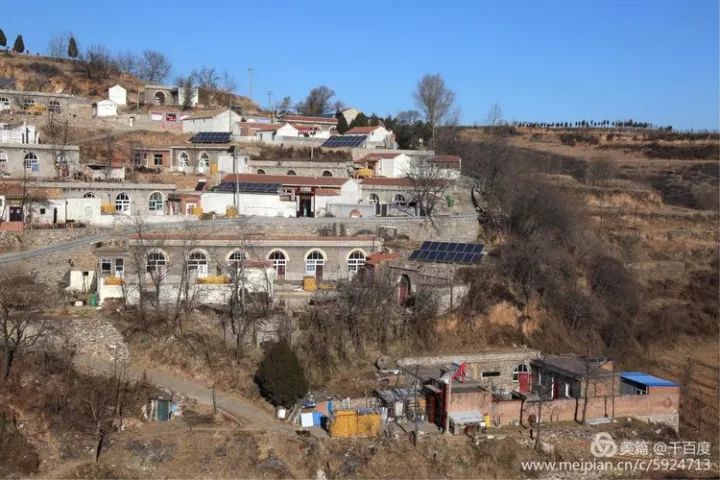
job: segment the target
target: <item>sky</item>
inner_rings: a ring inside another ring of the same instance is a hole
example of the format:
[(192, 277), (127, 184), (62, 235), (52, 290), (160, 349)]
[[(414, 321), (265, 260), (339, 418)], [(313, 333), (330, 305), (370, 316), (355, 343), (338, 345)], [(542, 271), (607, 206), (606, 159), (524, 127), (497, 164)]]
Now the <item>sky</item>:
[(412, 94), (419, 79), (426, 73), (439, 73), (456, 93), (462, 124), (484, 123), (492, 103), (498, 103), (507, 121), (557, 121), (633, 119), (681, 129), (716, 129), (720, 128), (719, 0), (642, 0), (492, 1), (366, 0), (362, 2), (274, 0), (270, 2), (235, 0), (145, 0), (104, 1), (100, 0), (3, 0), (0, 24), (11, 44), (20, 32), (30, 52), (45, 52), (50, 39), (59, 32), (73, 31), (81, 48), (98, 43), (114, 51), (157, 49), (170, 57), (173, 67), (168, 81), (202, 66), (212, 66), (235, 77), (239, 93), (248, 95), (248, 68), (254, 68), (253, 99), (266, 107), (270, 90), (274, 101), (288, 95), (298, 102), (315, 86), (326, 85), (336, 91), (336, 98), (367, 113), (392, 114), (414, 108)]

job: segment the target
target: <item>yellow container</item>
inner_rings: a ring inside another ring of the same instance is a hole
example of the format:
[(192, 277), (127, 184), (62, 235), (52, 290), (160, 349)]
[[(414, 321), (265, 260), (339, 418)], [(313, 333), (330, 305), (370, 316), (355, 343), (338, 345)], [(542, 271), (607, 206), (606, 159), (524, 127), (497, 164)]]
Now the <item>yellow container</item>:
[(217, 174), (218, 172), (218, 166), (217, 164), (214, 164), (210, 165), (210, 173), (213, 174)]
[(220, 275), (216, 276), (210, 276), (202, 277), (197, 279), (197, 283), (202, 284), (225, 284), (230, 283), (229, 277), (224, 275)]
[(489, 428), (493, 425), (491, 423), (491, 419), (490, 415), (486, 414), (484, 417), (484, 421), (487, 428)]
[(329, 426), (329, 433), (331, 437), (346, 437), (369, 436), (377, 436), (380, 432), (380, 415), (376, 413), (361, 415), (355, 410), (340, 410), (333, 413), (334, 417)]
[(203, 215), (203, 210), (200, 206), (196, 206), (192, 208), (192, 214), (197, 217), (199, 218), (200, 217)]
[(226, 216), (229, 217), (236, 217), (238, 214), (236, 207), (232, 206), (227, 206), (226, 209)]
[(317, 289), (317, 285), (316, 281), (314, 277), (307, 276), (303, 278), (303, 290), (308, 291), (316, 291)]
[(104, 283), (107, 285), (123, 285), (125, 281), (121, 278), (116, 276), (110, 276), (104, 279)]
[(116, 212), (115, 207), (112, 203), (105, 203), (101, 205), (101, 213), (104, 214), (113, 214)]

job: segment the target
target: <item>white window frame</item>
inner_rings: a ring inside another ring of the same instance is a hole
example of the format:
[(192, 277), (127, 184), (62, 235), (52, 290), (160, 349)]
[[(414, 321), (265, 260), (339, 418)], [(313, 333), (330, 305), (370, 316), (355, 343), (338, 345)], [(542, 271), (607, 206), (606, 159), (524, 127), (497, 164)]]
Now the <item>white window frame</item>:
[(205, 152), (202, 152), (199, 157), (198, 163), (198, 167), (201, 168), (209, 168), (210, 166), (210, 159), (209, 155)]
[(0, 96), (0, 111), (9, 110), (11, 109), (11, 103), (9, 98), (7, 97), (2, 96), (1, 98)]
[(519, 381), (519, 374), (522, 373), (528, 373), (529, 371), (527, 365), (523, 364), (518, 364), (513, 371), (513, 373), (512, 378), (514, 383), (518, 383)]
[(285, 267), (285, 275), (287, 272), (287, 265), (288, 261), (287, 256), (284, 251), (278, 250), (272, 250), (268, 256), (268, 259), (272, 262), (273, 268), (277, 273), (280, 266)]
[(39, 160), (37, 156), (34, 152), (28, 152), (24, 157), (23, 161), (25, 170), (32, 173), (39, 173), (40, 169)]
[(206, 253), (200, 250), (195, 250), (190, 253), (188, 257), (187, 264), (188, 273), (195, 272), (198, 278), (204, 278), (208, 276), (208, 270), (209, 262), (208, 257)]
[[(125, 192), (121, 192), (116, 195), (114, 202), (115, 210), (116, 213), (126, 214), (130, 214), (131, 204), (131, 197)], [(125, 198), (120, 198), (122, 196)]]
[[(365, 253), (361, 250), (354, 250), (348, 255), (347, 262), (347, 268), (350, 275), (354, 275), (364, 267), (366, 259)], [(359, 253), (360, 257), (357, 256)]]
[(394, 205), (401, 206), (406, 206), (407, 204), (407, 200), (406, 200), (404, 195), (399, 193), (394, 196), (394, 197), (393, 201)]
[(178, 154), (178, 167), (181, 168), (185, 168), (189, 166), (189, 162), (190, 158), (187, 152), (183, 151)]
[(96, 198), (96, 194), (93, 192), (88, 192), (83, 195), (83, 198)]
[[(153, 166), (156, 167), (162, 167), (163, 165), (163, 157), (162, 153), (154, 153), (153, 156)], [(159, 164), (158, 162), (159, 159)]]
[[(305, 257), (305, 273), (315, 275), (317, 270), (317, 266), (325, 266), (325, 255), (320, 250), (314, 249), (309, 252)], [(316, 253), (321, 258), (314, 258)]]
[[(157, 191), (150, 194), (148, 201), (148, 207), (149, 211), (157, 213), (162, 213), (164, 210), (165, 199), (162, 193)], [(159, 200), (157, 199), (159, 195)]]
[(165, 278), (167, 270), (168, 260), (167, 256), (164, 252), (160, 251), (155, 251), (148, 253), (146, 259), (146, 272), (151, 274), (156, 271), (160, 271), (160, 277), (161, 279)]

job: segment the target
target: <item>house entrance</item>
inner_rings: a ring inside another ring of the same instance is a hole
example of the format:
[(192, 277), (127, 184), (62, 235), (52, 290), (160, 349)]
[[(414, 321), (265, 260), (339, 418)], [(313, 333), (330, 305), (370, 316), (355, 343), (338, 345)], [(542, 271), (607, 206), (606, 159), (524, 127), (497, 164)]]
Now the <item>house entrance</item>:
[(314, 217), (314, 208), (313, 196), (309, 194), (308, 195), (302, 194), (298, 196), (298, 206), (297, 217)]

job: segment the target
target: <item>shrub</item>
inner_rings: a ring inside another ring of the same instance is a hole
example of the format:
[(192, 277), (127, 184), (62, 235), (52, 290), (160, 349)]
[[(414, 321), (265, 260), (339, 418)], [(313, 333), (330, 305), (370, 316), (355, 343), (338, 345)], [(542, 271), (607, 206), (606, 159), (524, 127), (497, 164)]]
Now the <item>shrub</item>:
[(607, 158), (598, 158), (591, 160), (586, 173), (588, 183), (591, 184), (596, 185), (616, 177), (618, 173), (618, 167), (613, 161)]
[(303, 369), (296, 355), (286, 340), (282, 339), (268, 348), (256, 374), (256, 382), (263, 396), (271, 403), (276, 406), (281, 405), (288, 407), (292, 406), (297, 400), (307, 393), (308, 386)]

